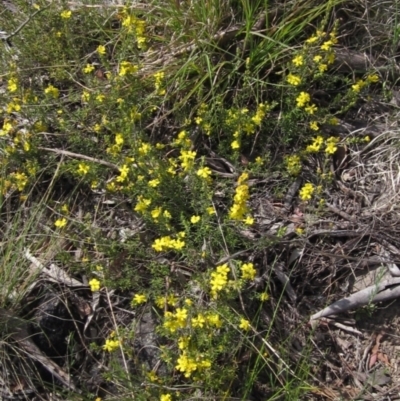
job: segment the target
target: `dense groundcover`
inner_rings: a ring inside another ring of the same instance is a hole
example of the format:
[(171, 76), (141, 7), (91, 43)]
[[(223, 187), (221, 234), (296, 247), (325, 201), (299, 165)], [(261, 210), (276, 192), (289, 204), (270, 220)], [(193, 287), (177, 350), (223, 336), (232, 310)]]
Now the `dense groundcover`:
[(397, 293), (400, 282), (399, 190), (398, 57), (399, 26), (397, 1), (233, 1), (39, 1), (5, 0), (0, 2), (0, 206), (1, 210), (0, 321), (0, 399), (55, 400), (363, 400), (397, 399)]

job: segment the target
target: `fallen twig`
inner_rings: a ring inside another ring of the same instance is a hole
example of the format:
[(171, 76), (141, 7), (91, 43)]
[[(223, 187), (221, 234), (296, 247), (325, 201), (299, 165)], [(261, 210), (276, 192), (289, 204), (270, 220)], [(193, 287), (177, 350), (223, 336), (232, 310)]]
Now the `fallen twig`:
[(39, 147), (38, 149), (47, 151), (71, 157), (85, 160), (89, 161), (109, 167), (118, 172), (120, 171), (119, 167), (116, 165), (112, 163), (99, 159), (84, 155), (60, 149), (55, 149), (43, 147)]

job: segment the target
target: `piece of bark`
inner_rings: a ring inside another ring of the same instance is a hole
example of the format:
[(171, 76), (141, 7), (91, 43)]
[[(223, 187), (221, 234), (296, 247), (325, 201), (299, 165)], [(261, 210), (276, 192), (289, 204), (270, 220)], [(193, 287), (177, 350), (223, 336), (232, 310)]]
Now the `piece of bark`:
[(345, 312), (351, 309), (353, 309), (373, 303), (384, 301), (400, 297), (400, 277), (395, 277), (372, 286), (370, 286), (347, 297), (335, 302), (317, 313), (311, 316), (310, 321), (311, 322), (320, 318)]

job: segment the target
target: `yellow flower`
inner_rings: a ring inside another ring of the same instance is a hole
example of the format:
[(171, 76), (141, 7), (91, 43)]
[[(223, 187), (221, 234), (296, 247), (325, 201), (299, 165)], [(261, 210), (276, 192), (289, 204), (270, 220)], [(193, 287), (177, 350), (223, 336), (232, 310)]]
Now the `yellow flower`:
[(157, 187), (160, 183), (160, 180), (158, 179), (152, 179), (154, 180), (150, 180), (148, 183), (149, 186), (153, 188)]
[(60, 15), (62, 19), (69, 19), (71, 17), (72, 13), (70, 10), (66, 10), (62, 11)]
[(247, 319), (241, 318), (240, 322), (239, 327), (240, 328), (243, 330), (247, 331), (251, 327), (250, 323)]
[(193, 301), (191, 299), (187, 298), (188, 299), (185, 299), (184, 303), (189, 306), (192, 306), (193, 305)]
[(124, 139), (122, 135), (123, 134), (116, 134), (115, 139), (116, 146), (117, 145), (122, 145), (124, 143)]
[(120, 65), (119, 74), (119, 76), (123, 76), (136, 73), (139, 69), (139, 67), (135, 65), (130, 62), (126, 61), (122, 61)]
[(147, 301), (147, 297), (145, 295), (141, 294), (135, 294), (132, 301), (132, 305), (139, 305), (146, 302)]
[(18, 82), (17, 78), (12, 78), (8, 80), (8, 83), (7, 88), (9, 92), (16, 92), (18, 87)]
[(359, 93), (364, 86), (365, 86), (365, 82), (363, 80), (359, 80), (353, 85), (352, 86), (352, 90), (357, 93)]
[(151, 371), (147, 373), (147, 375), (148, 379), (152, 382), (156, 382), (160, 380), (159, 379), (155, 372), (153, 371)]
[(162, 214), (162, 207), (157, 207), (159, 208), (154, 209), (151, 211), (151, 215), (153, 219), (153, 220), (157, 221), (159, 216)]
[(200, 314), (196, 317), (191, 319), (192, 327), (198, 327), (203, 328), (205, 323), (206, 323), (206, 319), (205, 319), (204, 315)]
[(55, 98), (57, 98), (59, 95), (59, 90), (52, 85), (50, 85), (44, 90), (45, 94), (47, 94), (53, 96)]
[(106, 53), (106, 49), (104, 45), (99, 45), (96, 50), (97, 50), (97, 51), (100, 55), (104, 55)]
[(310, 123), (310, 128), (315, 131), (318, 131), (319, 130), (318, 123), (315, 121), (311, 122)]
[(294, 175), (295, 176), (299, 174), (302, 168), (301, 160), (299, 156), (297, 155), (293, 155), (285, 158), (286, 169), (290, 175)]
[(240, 148), (240, 144), (238, 140), (234, 140), (231, 144), (231, 148), (235, 150), (235, 149), (239, 149)]
[(287, 82), (292, 85), (294, 86), (298, 86), (301, 82), (301, 78), (298, 76), (291, 74), (290, 73), (287, 77)]
[(326, 143), (326, 147), (325, 152), (329, 154), (333, 154), (336, 152), (337, 148), (337, 146), (336, 145), (339, 140), (340, 139), (335, 137), (331, 137), (327, 139)]
[(81, 97), (82, 101), (84, 102), (88, 102), (90, 99), (90, 93), (86, 91), (83, 91)]
[(315, 104), (311, 104), (313, 105), (310, 105), (306, 107), (305, 106), (305, 111), (309, 114), (314, 114), (315, 110), (316, 112), (318, 108), (317, 107)]
[(330, 66), (331, 63), (332, 65), (335, 60), (335, 54), (333, 51), (330, 53), (328, 53), (327, 58), (327, 62)]
[(261, 296), (259, 297), (260, 301), (265, 302), (263, 301), (267, 301), (270, 298), (268, 293), (266, 292), (263, 293), (259, 295)]
[(83, 68), (83, 72), (87, 74), (93, 71), (95, 68), (92, 64), (88, 64)]
[(368, 142), (366, 143), (370, 142), (370, 138), (368, 135), (364, 137), (364, 142)]
[(119, 348), (120, 344), (120, 341), (118, 340), (107, 339), (105, 343), (102, 348), (103, 348), (103, 350), (108, 352), (112, 352)]
[(256, 271), (254, 267), (253, 263), (244, 263), (240, 268), (240, 269), (242, 273), (242, 278), (246, 280), (254, 280), (254, 279), (256, 275)]
[(165, 73), (161, 71), (154, 74), (153, 76), (155, 80), (155, 88), (158, 94), (161, 95), (165, 94), (165, 89), (162, 88), (163, 81), (164, 79)]
[(95, 278), (94, 278), (89, 281), (89, 285), (92, 292), (99, 291), (100, 289), (100, 281)]
[(181, 160), (181, 164), (182, 168), (186, 171), (190, 169), (193, 166), (195, 157), (196, 157), (196, 152), (194, 151), (189, 151), (181, 150), (181, 155), (180, 153), (179, 159)]
[(90, 168), (87, 164), (83, 163), (80, 163), (78, 166), (78, 173), (84, 175), (86, 175), (88, 172)]
[(297, 107), (302, 107), (306, 105), (310, 100), (310, 96), (309, 94), (305, 92), (301, 92), (296, 99), (297, 105)]
[(217, 328), (221, 328), (222, 326), (222, 322), (219, 315), (215, 313), (213, 314), (208, 314), (206, 318), (207, 318), (207, 321), (210, 326), (214, 326)]
[(177, 365), (175, 366), (177, 370), (183, 373), (186, 378), (189, 378), (193, 372), (197, 369), (197, 364), (195, 360), (187, 356), (186, 352), (183, 352), (180, 356), (177, 361)]
[(61, 219), (57, 219), (54, 224), (57, 228), (62, 228), (66, 226), (67, 222), (66, 218), (59, 218)]
[(190, 340), (191, 337), (189, 336), (185, 337), (180, 337), (178, 340), (178, 348), (182, 350), (188, 347)]
[(328, 67), (327, 64), (320, 64), (318, 67), (319, 71), (322, 73), (326, 71)]
[(201, 217), (197, 215), (193, 215), (190, 220), (192, 224), (195, 224), (199, 222), (201, 218), (199, 218)]
[(333, 40), (327, 40), (329, 41), (325, 41), (321, 46), (321, 50), (327, 51), (330, 50), (330, 49), (334, 44)]
[(160, 400), (161, 401), (172, 401), (172, 398), (170, 394), (164, 394), (166, 395), (161, 395)]
[(301, 55), (297, 55), (297, 56), (293, 58), (292, 63), (296, 65), (297, 67), (303, 65), (303, 56)]
[(210, 168), (206, 167), (202, 167), (204, 168), (200, 168), (197, 172), (197, 175), (202, 178), (207, 179), (209, 178), (212, 172), (211, 172)]
[(319, 37), (315, 35), (306, 40), (306, 43), (309, 44), (315, 43), (319, 38)]
[(144, 197), (140, 195), (138, 198), (138, 201), (134, 209), (135, 211), (143, 213), (147, 210), (148, 207), (151, 203), (151, 199), (147, 199), (143, 198)]
[(314, 56), (313, 61), (317, 63), (318, 63), (322, 60), (322, 56), (321, 55), (318, 55)]
[(310, 200), (315, 190), (314, 186), (310, 183), (306, 183), (301, 189), (299, 193), (301, 201), (302, 200)]
[(249, 225), (253, 225), (254, 223), (254, 218), (251, 216), (247, 216), (244, 220), (244, 224)]
[(211, 273), (211, 277), (212, 277), (210, 281), (211, 289), (211, 293), (214, 299), (218, 296), (218, 292), (219, 292), (227, 286), (228, 280), (228, 274), (230, 270), (227, 264), (222, 264), (224, 265), (217, 266), (215, 271)]
[(177, 304), (178, 300), (178, 298), (173, 294), (169, 294), (166, 299), (167, 304), (171, 306), (175, 306)]
[(372, 74), (374, 75), (368, 75), (366, 79), (366, 81), (373, 83), (375, 83), (379, 82), (379, 76), (376, 74)]

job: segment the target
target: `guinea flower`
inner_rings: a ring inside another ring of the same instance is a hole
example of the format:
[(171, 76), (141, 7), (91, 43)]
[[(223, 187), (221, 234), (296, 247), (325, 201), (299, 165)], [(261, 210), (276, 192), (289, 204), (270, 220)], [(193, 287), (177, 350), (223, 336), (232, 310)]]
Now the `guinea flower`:
[(89, 281), (89, 285), (92, 292), (99, 291), (100, 289), (100, 281), (95, 278), (94, 278)]
[(217, 266), (215, 271), (211, 273), (211, 278), (210, 282), (211, 288), (211, 295), (212, 293), (213, 298), (217, 298), (219, 292), (225, 288), (226, 288), (228, 281), (228, 274), (230, 270), (227, 264), (225, 264)]
[(197, 215), (193, 215), (190, 220), (192, 224), (195, 224), (199, 222), (201, 218), (199, 218), (201, 217)]
[(296, 99), (297, 105), (297, 107), (304, 107), (310, 100), (310, 96), (309, 94), (305, 92), (301, 92)]
[(306, 183), (301, 189), (299, 193), (300, 199), (304, 201), (309, 200), (311, 199), (313, 194), (315, 190), (315, 187), (310, 183)]
[(298, 76), (291, 74), (290, 73), (287, 77), (287, 82), (292, 85), (294, 86), (298, 86), (301, 82), (301, 78)]
[(325, 72), (328, 68), (327, 64), (320, 64), (318, 67), (318, 68), (321, 73)]
[(371, 74), (373, 75), (368, 75), (366, 79), (367, 82), (375, 83), (379, 82), (379, 76), (376, 74)]
[(256, 275), (256, 271), (254, 267), (253, 263), (244, 263), (240, 268), (240, 269), (242, 273), (242, 278), (248, 280), (254, 280), (254, 279)]
[(96, 50), (100, 55), (104, 55), (106, 53), (106, 49), (104, 45), (99, 45)]
[(251, 326), (249, 321), (247, 319), (241, 318), (239, 326), (239, 328), (245, 331), (249, 330)]
[(292, 155), (285, 158), (285, 160), (286, 168), (289, 174), (295, 176), (299, 174), (302, 168), (302, 166), (300, 156), (296, 155)]
[(206, 319), (203, 314), (199, 314), (198, 316), (191, 319), (192, 327), (196, 327), (203, 328), (205, 323), (206, 323)]
[(180, 356), (177, 361), (176, 369), (184, 374), (185, 377), (188, 378), (192, 375), (193, 372), (197, 370), (197, 365), (196, 361), (192, 358), (188, 357), (187, 353), (183, 352)]
[(352, 89), (355, 93), (359, 93), (365, 85), (365, 82), (363, 80), (359, 80), (354, 84), (353, 84), (351, 88), (352, 88)]
[(9, 78), (7, 88), (9, 92), (16, 92), (18, 88), (18, 82), (17, 78), (13, 77), (15, 78)]
[(62, 228), (66, 226), (67, 222), (66, 218), (59, 218), (61, 219), (57, 219), (54, 224), (56, 228)]
[(78, 173), (82, 175), (86, 175), (88, 172), (90, 168), (87, 164), (83, 163), (80, 163), (78, 166)]
[(304, 62), (303, 57), (302, 55), (297, 55), (297, 56), (293, 58), (292, 62), (295, 66), (299, 67), (299, 66), (303, 65)]
[(83, 72), (86, 74), (88, 74), (92, 72), (95, 68), (92, 64), (85, 64), (87, 65), (83, 68)]
[(210, 168), (206, 167), (203, 167), (198, 170), (196, 174), (200, 177), (206, 179), (208, 179), (210, 176), (212, 172), (211, 172)]
[(315, 104), (311, 104), (313, 105), (310, 105), (306, 107), (305, 106), (305, 111), (309, 114), (314, 114), (315, 110), (316, 112), (318, 108), (317, 107)]
[(231, 144), (231, 148), (235, 150), (240, 148), (240, 142), (238, 140), (234, 140)]
[(102, 348), (103, 348), (103, 350), (108, 352), (112, 352), (119, 348), (120, 344), (120, 342), (119, 340), (107, 339), (105, 343)]
[(307, 146), (306, 151), (311, 153), (314, 152), (318, 152), (320, 149), (323, 143), (323, 138), (322, 136), (318, 136), (315, 138), (314, 139), (312, 144)]
[(339, 140), (340, 139), (335, 137), (331, 137), (327, 139), (326, 144), (325, 152), (329, 154), (333, 154), (336, 152), (337, 148), (336, 144), (337, 144)]
[(245, 216), (247, 217), (243, 220), (244, 224), (249, 225), (253, 225), (254, 223), (254, 218), (252, 216), (248, 215), (249, 216)]
[(60, 15), (62, 19), (69, 19), (71, 17), (72, 13), (70, 10), (65, 10), (61, 12)]
[(321, 46), (321, 50), (327, 51), (331, 49), (330, 48), (334, 45), (334, 41), (332, 40), (327, 40), (329, 41), (325, 41)]
[(55, 98), (57, 98), (59, 95), (59, 90), (52, 85), (49, 85), (49, 86), (45, 88), (44, 93), (48, 95), (53, 96)]
[(148, 183), (149, 186), (153, 188), (157, 187), (160, 183), (160, 180), (158, 179), (152, 179), (154, 180), (150, 180)]
[(139, 305), (146, 302), (147, 301), (147, 297), (145, 295), (141, 294), (135, 294), (132, 301), (132, 305)]

